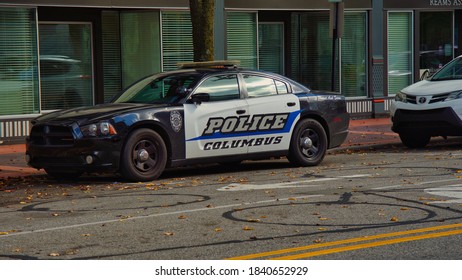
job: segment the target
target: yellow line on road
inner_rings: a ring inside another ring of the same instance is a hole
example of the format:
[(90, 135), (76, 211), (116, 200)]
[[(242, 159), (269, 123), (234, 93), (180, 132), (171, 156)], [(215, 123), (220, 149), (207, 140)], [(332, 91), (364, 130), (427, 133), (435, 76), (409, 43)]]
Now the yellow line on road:
[[(431, 227), (411, 230), (398, 232), (394, 232), (370, 236), (365, 236), (356, 238), (341, 240), (298, 247), (259, 253), (229, 258), (229, 260), (245, 260), (263, 258), (309, 250), (329, 247), (382, 239), (408, 235), (417, 234), (434, 231), (440, 231), (462, 227), (462, 223), (454, 224)], [(329, 249), (300, 254), (289, 256), (284, 256), (273, 259), (288, 259), (307, 258), (318, 255), (322, 255), (340, 252), (387, 245), (392, 244), (419, 240), (423, 239), (434, 238), (458, 234), (462, 234), (462, 229), (450, 231), (433, 233), (429, 234), (406, 237), (368, 243)]]
[(343, 247), (317, 251), (299, 254), (286, 256), (275, 258), (270, 258), (273, 260), (291, 260), (308, 258), (317, 256), (336, 253), (362, 249), (382, 246), (400, 243), (420, 240), (433, 238), (437, 238), (446, 236), (462, 234), (462, 229), (458, 230), (443, 232), (433, 233), (415, 236), (406, 237), (393, 239), (382, 241), (374, 242)]

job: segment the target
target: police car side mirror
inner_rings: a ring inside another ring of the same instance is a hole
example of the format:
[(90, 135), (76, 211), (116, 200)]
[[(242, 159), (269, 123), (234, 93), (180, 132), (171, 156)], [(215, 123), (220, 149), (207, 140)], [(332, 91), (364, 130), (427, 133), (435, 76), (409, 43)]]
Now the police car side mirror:
[(208, 102), (210, 99), (210, 95), (207, 93), (198, 93), (193, 95), (192, 95), (191, 99), (192, 103), (197, 103), (199, 104), (203, 102)]

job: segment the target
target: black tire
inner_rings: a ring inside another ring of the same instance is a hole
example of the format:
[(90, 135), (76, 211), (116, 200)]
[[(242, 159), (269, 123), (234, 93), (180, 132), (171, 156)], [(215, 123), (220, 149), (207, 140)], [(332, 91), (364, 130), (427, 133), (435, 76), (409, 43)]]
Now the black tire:
[(300, 166), (314, 166), (320, 164), (325, 156), (327, 149), (327, 145), (328, 145), (326, 133), (322, 125), (317, 121), (313, 119), (303, 119), (296, 126), (292, 135), (288, 158), (291, 163)]
[(423, 148), (429, 143), (431, 136), (427, 134), (421, 133), (404, 133), (402, 132), (398, 134), (401, 140), (401, 141), (406, 147), (411, 148)]
[(84, 172), (78, 171), (59, 170), (53, 169), (45, 168), (45, 173), (46, 171), (47, 175), (56, 179), (61, 179), (59, 180), (66, 179), (76, 179), (80, 177), (83, 173)]
[(231, 167), (240, 166), (242, 162), (242, 160), (236, 160), (234, 161), (229, 161), (219, 162), (220, 165), (227, 166)]
[(123, 177), (128, 180), (133, 181), (149, 181), (157, 179), (165, 169), (167, 160), (167, 151), (166, 146), (161, 136), (156, 132), (150, 129), (138, 129), (130, 135), (126, 143), (122, 152), (120, 170)]

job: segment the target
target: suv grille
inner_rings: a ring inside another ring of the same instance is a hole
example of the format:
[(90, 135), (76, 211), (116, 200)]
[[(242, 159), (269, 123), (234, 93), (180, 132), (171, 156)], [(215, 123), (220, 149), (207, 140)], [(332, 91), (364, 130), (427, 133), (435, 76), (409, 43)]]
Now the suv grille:
[[(431, 96), (431, 98), (429, 102), (429, 104), (441, 102), (446, 100), (449, 95), (449, 93), (445, 93), (443, 94), (439, 94)], [(406, 95), (406, 98), (408, 103), (417, 104), (418, 96)]]
[(37, 125), (32, 128), (30, 135), (30, 139), (32, 143), (36, 145), (55, 146), (72, 146), (74, 143), (74, 138), (71, 127), (64, 126), (42, 125)]

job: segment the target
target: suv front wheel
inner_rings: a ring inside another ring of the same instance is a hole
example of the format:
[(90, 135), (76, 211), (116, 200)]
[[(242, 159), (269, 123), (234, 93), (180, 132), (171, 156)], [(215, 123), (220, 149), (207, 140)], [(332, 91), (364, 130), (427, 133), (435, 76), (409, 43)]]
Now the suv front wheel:
[(402, 132), (398, 134), (401, 140), (401, 141), (406, 147), (411, 148), (423, 148), (429, 143), (431, 136), (427, 134), (423, 133)]

